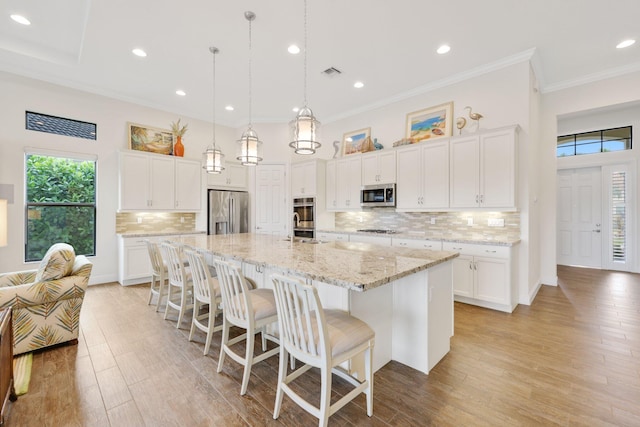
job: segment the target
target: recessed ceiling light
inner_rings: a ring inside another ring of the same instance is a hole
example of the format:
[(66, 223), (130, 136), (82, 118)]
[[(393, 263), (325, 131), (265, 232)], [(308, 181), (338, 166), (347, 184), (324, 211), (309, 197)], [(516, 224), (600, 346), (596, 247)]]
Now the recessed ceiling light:
[(230, 111), (234, 111), (234, 107), (230, 105), (227, 105), (225, 108), (225, 110)]
[(10, 14), (11, 19), (18, 23), (22, 24), (23, 25), (31, 25), (31, 22), (25, 17), (21, 15), (16, 14), (12, 14), (11, 16)]
[(182, 90), (177, 90), (175, 93), (180, 96), (186, 96), (186, 92)]
[(634, 44), (636, 40), (632, 39), (628, 39), (621, 42), (617, 45), (616, 44), (616, 48), (620, 49), (628, 47)]
[(299, 112), (299, 107), (294, 107), (293, 106), (292, 111), (295, 113)]
[(364, 87), (364, 83), (360, 81), (358, 81), (354, 83), (354, 88), (359, 88), (357, 89)]
[(288, 52), (292, 54), (296, 54), (300, 53), (301, 50), (300, 49), (297, 45), (290, 45), (288, 48)]
[(136, 48), (132, 50), (132, 52), (133, 54), (139, 57), (146, 57), (147, 55), (147, 54), (144, 50), (139, 48)]
[(442, 45), (437, 49), (437, 53), (440, 54), (444, 54), (449, 52), (451, 48), (449, 47), (451, 46), (444, 44), (446, 45)]

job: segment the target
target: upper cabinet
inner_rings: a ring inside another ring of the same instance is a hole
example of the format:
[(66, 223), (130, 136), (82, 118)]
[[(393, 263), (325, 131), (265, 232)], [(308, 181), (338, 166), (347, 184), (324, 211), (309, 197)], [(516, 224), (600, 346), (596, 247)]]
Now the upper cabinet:
[(408, 211), (447, 210), (449, 206), (449, 141), (445, 139), (437, 141), (412, 145), (397, 150), (397, 211)]
[(191, 160), (162, 155), (131, 152), (119, 152), (119, 211), (156, 210), (167, 211), (171, 210), (190, 211), (200, 210), (201, 190), (201, 175), (200, 162)]
[(320, 190), (322, 190), (322, 185), (318, 185), (324, 181), (324, 163), (319, 160), (304, 161), (306, 162), (294, 163), (291, 166), (291, 189), (292, 197), (314, 197), (318, 195)]
[(335, 160), (328, 161), (326, 167), (326, 211), (343, 211), (360, 210), (361, 169), (361, 156), (357, 155), (351, 155)]
[(487, 131), (474, 135), (450, 139), (450, 208), (495, 208), (506, 210), (516, 210), (517, 156), (517, 126)]
[(207, 174), (207, 187), (242, 189), (246, 189), (248, 185), (247, 171), (247, 167), (240, 164), (225, 162), (225, 169), (219, 174)]
[(380, 150), (361, 155), (362, 185), (389, 184), (396, 183), (396, 151), (392, 150)]
[(202, 170), (201, 163), (197, 161), (180, 158), (176, 158), (175, 163), (175, 183), (176, 187), (175, 198), (175, 209), (183, 211), (188, 210), (201, 210), (202, 190), (201, 184)]
[(360, 210), (361, 170), (361, 156), (357, 155), (350, 155), (336, 161), (336, 209), (340, 211)]

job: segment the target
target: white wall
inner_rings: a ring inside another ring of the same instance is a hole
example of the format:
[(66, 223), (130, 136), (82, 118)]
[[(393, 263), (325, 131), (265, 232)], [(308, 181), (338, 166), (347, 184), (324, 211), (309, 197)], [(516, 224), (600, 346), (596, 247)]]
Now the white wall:
[[(100, 283), (117, 280), (117, 253), (115, 229), (116, 212), (118, 204), (117, 151), (127, 148), (127, 121), (168, 129), (171, 123), (179, 118), (173, 114), (99, 96), (5, 73), (0, 73), (0, 91), (2, 98), (0, 105), (0, 116), (2, 131), (0, 135), (0, 184), (13, 184), (15, 201), (8, 207), (9, 227), (7, 247), (0, 248), (0, 271), (6, 272), (36, 268), (37, 263), (24, 264), (24, 147), (34, 147), (73, 153), (89, 153), (97, 155), (97, 188), (98, 202), (97, 217), (96, 256), (91, 258), (94, 263), (91, 283)], [(90, 122), (97, 124), (97, 137), (96, 141), (25, 130), (25, 110)], [(212, 139), (212, 127), (210, 123), (184, 117), (182, 121), (189, 124), (189, 129), (184, 137), (185, 157), (200, 159), (201, 154)], [(225, 153), (234, 153), (235, 129), (217, 126), (217, 140)], [(206, 201), (199, 217), (203, 217)]]
[(555, 154), (558, 131), (558, 118), (579, 112), (633, 102), (640, 100), (640, 72), (625, 75), (542, 95), (542, 112), (540, 125), (541, 139), (540, 166), (540, 198), (539, 196), (541, 223), (545, 226), (540, 228), (540, 266), (543, 283), (550, 284), (557, 284), (556, 261), (556, 177), (557, 161)]

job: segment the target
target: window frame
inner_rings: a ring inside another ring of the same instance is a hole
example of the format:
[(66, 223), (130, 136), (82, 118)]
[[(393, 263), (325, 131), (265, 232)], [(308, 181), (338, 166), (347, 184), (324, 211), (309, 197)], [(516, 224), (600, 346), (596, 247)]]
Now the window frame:
[[(91, 257), (96, 256), (97, 248), (97, 232), (98, 220), (97, 216), (98, 210), (98, 157), (95, 155), (49, 150), (37, 148), (26, 147), (24, 157), (24, 247), (23, 258), (26, 263), (39, 261), (42, 259), (28, 259), (27, 255), (29, 236), (29, 211), (31, 207), (86, 207), (93, 208), (93, 250), (91, 254), (76, 254)], [(86, 161), (93, 162), (94, 166), (94, 182), (93, 203), (79, 202), (29, 202), (28, 197), (28, 157), (33, 155), (47, 157), (53, 157), (76, 161)]]
[[(594, 154), (599, 154), (611, 152), (616, 152), (632, 150), (633, 146), (633, 126), (631, 125), (603, 129), (556, 136), (556, 158), (563, 158)], [(605, 144), (615, 140), (605, 139), (604, 134), (609, 131), (619, 130), (617, 129), (629, 129), (629, 137), (616, 140), (617, 141), (628, 140), (628, 147), (621, 150), (611, 150), (605, 151)], [(558, 151), (561, 146), (557, 142), (562, 138), (573, 138), (573, 145), (567, 145), (566, 141), (561, 147), (574, 150), (572, 154), (559, 155)], [(600, 144), (600, 150), (592, 153), (578, 153), (578, 148), (596, 144)], [(599, 134), (599, 141), (597, 140), (587, 143), (579, 143), (579, 136), (588, 135), (590, 134)]]

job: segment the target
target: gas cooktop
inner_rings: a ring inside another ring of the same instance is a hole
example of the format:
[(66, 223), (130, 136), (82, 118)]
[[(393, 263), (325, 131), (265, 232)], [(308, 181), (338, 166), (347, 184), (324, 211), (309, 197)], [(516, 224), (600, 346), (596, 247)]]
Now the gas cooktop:
[(398, 233), (394, 230), (384, 229), (359, 229), (355, 231), (362, 232), (372, 233), (385, 234), (393, 234)]

